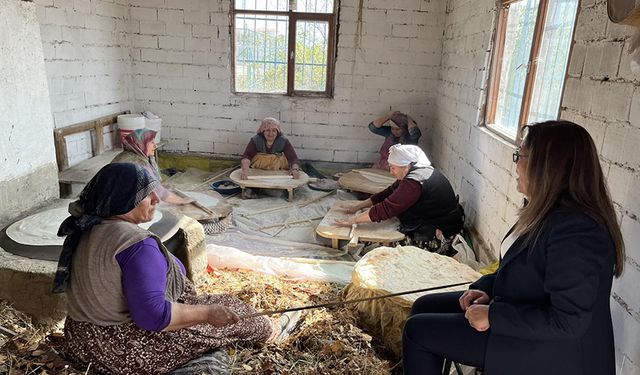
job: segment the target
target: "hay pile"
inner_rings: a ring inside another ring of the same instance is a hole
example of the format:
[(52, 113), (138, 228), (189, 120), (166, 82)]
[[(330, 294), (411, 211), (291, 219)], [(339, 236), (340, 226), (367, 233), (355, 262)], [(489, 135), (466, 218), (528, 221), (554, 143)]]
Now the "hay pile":
[[(391, 362), (384, 359), (384, 349), (370, 336), (357, 327), (357, 320), (352, 311), (346, 307), (329, 309), (313, 309), (304, 311), (299, 326), (286, 341), (276, 344), (271, 343), (260, 347), (236, 346), (229, 351), (233, 364), (233, 374), (390, 374), (393, 366)], [(289, 281), (245, 271), (217, 271), (212, 273), (212, 277), (200, 290), (206, 293), (231, 293), (259, 310), (273, 310), (327, 302), (339, 299), (342, 287), (336, 284), (319, 282)]]
[[(298, 327), (286, 341), (276, 344), (235, 346), (228, 349), (233, 365), (233, 374), (391, 374), (393, 365), (390, 361), (384, 359), (384, 349), (370, 336), (357, 327), (356, 319), (351, 311), (345, 308), (315, 309), (304, 312)], [(0, 372), (14, 375), (35, 374), (93, 374), (93, 370), (67, 362), (61, 357), (62, 333), (48, 333), (45, 328), (32, 325), (30, 319), (4, 302), (0, 300), (0, 326), (17, 334), (11, 338), (0, 332)], [(317, 282), (289, 281), (245, 271), (212, 271), (204, 284), (199, 287), (199, 293), (232, 293), (259, 310), (271, 310), (325, 302), (339, 299), (341, 287), (335, 284)]]
[(12, 307), (5, 301), (0, 301), (0, 350), (0, 374), (22, 375), (29, 374), (45, 375), (50, 374), (64, 374), (71, 375), (85, 373), (86, 369), (76, 369), (73, 364), (63, 359), (60, 355), (60, 351), (62, 344), (62, 335), (58, 333), (47, 334), (45, 327), (33, 325), (30, 318)]

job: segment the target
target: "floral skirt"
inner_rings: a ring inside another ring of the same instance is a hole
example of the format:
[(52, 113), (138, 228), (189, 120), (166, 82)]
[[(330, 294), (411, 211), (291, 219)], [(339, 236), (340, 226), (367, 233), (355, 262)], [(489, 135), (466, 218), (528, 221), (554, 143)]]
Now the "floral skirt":
[[(79, 322), (67, 317), (65, 324), (65, 351), (70, 360), (84, 364), (102, 373), (115, 374), (162, 374), (180, 367), (191, 360), (200, 356), (204, 353), (238, 342), (264, 342), (272, 335), (273, 325), (270, 319), (263, 316), (241, 320), (235, 324), (222, 327), (215, 327), (204, 323), (188, 328), (166, 332), (153, 332), (140, 329), (132, 322), (111, 326), (100, 326), (85, 322)], [(191, 283), (190, 282), (178, 302), (188, 304), (222, 304), (240, 315), (255, 313), (253, 308), (233, 296), (227, 295), (196, 295)]]

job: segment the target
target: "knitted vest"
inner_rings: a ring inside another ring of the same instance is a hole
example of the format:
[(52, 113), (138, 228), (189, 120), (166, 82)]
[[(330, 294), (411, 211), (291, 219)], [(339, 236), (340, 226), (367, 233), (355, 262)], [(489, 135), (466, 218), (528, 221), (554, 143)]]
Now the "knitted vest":
[[(271, 148), (271, 152), (269, 153), (275, 154), (284, 152), (284, 149), (286, 145), (287, 138), (283, 135), (279, 135), (275, 140)], [(261, 153), (267, 153), (267, 147), (265, 138), (261, 133), (252, 137), (253, 142), (256, 146), (257, 151)]]
[(145, 238), (153, 237), (168, 261), (167, 284), (165, 294), (170, 301), (177, 301), (184, 289), (184, 279), (178, 265), (157, 236), (135, 224), (118, 219), (106, 219), (83, 235), (74, 254), (68, 292), (68, 314), (73, 320), (104, 326), (121, 324), (131, 320), (130, 314), (122, 288), (122, 274), (120, 266), (115, 258), (117, 254)]

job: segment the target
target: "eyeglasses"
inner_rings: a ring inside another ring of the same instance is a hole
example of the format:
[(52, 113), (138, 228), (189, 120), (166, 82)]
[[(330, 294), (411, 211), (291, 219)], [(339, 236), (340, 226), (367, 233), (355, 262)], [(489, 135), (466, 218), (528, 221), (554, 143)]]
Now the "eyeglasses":
[(514, 164), (515, 163), (518, 163), (519, 160), (525, 158), (529, 157), (526, 155), (521, 154), (521, 149), (519, 148), (515, 150), (512, 155)]

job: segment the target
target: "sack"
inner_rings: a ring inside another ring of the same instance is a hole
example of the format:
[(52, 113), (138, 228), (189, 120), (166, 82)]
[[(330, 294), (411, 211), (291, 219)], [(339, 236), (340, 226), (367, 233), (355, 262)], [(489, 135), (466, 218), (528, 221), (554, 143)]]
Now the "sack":
[(480, 263), (476, 260), (476, 255), (473, 250), (469, 246), (463, 237), (459, 234), (454, 237), (454, 238), (450, 246), (457, 251), (457, 254), (452, 257), (455, 259), (469, 266), (473, 269), (477, 271), (482, 267)]

